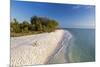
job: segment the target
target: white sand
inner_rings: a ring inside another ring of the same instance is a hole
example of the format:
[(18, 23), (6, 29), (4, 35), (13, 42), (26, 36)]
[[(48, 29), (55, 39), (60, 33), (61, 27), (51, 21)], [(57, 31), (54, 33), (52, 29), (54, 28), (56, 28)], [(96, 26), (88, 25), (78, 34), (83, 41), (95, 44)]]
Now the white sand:
[[(65, 33), (65, 31), (63, 30), (56, 30), (55, 32), (49, 33), (45, 33), (41, 34), (33, 35), (18, 37), (11, 38), (11, 64), (10, 62), (11, 66), (17, 66), (30, 65), (43, 64), (47, 61), (48, 57), (50, 57), (53, 53), (59, 44), (57, 43), (60, 43)], [(70, 36), (69, 35), (68, 31), (67, 33), (66, 31), (66, 37)]]

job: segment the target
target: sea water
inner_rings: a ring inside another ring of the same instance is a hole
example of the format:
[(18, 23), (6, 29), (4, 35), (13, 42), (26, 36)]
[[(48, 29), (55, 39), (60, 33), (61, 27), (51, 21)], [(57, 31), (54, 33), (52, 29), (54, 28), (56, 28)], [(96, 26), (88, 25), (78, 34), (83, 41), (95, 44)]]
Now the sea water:
[(64, 44), (63, 49), (60, 50), (54, 57), (54, 59), (53, 57), (49, 63), (50, 64), (56, 63), (54, 64), (59, 63), (67, 63), (68, 61), (68, 63), (83, 62), (90, 62), (95, 61), (95, 29), (86, 29), (72, 28), (67, 28), (63, 30), (67, 31), (66, 30), (70, 32), (72, 36), (71, 40), (68, 42), (67, 40)]
[(70, 31), (70, 32), (73, 36), (72, 42), (70, 42), (70, 44), (68, 45), (70, 45), (68, 49), (69, 50), (68, 54), (69, 60), (69, 62), (88, 62), (95, 61), (95, 29), (80, 29), (76, 28), (78, 29), (66, 29)]

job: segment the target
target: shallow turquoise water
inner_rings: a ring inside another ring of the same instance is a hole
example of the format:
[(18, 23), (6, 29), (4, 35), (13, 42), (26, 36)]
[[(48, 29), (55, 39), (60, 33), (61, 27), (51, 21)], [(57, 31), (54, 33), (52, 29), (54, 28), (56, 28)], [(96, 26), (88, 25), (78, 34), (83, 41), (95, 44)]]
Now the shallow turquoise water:
[(66, 57), (69, 57), (69, 62), (88, 62), (95, 61), (95, 29), (67, 29), (73, 36), (73, 37), (70, 42), (69, 45), (68, 49), (65, 49), (69, 51)]

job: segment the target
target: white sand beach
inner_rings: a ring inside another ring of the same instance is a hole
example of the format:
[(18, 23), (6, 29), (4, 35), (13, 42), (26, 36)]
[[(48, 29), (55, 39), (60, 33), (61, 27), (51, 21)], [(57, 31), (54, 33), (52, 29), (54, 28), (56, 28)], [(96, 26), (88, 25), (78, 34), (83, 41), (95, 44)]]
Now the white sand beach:
[(11, 37), (11, 56), (10, 61), (11, 61), (10, 65), (12, 66), (16, 66), (31, 65), (42, 64), (46, 64), (52, 56), (54, 54), (60, 49), (62, 45), (61, 43), (63, 42), (64, 38), (69, 38), (67, 39), (71, 38), (68, 36), (71, 36), (69, 32), (67, 30), (66, 32), (63, 30), (57, 30), (54, 32), (48, 33), (44, 33), (40, 34), (32, 35), (17, 37)]

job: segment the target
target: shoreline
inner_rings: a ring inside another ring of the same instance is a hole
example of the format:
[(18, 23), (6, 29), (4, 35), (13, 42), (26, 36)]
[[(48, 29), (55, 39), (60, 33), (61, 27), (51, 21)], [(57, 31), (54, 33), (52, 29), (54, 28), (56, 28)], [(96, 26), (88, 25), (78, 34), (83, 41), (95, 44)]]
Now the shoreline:
[[(72, 35), (69, 33), (69, 31), (66, 30), (66, 31), (65, 30), (63, 36), (61, 40), (60, 43), (58, 43), (58, 46), (55, 48), (55, 51), (51, 54), (51, 56), (48, 58), (48, 61), (45, 64), (53, 64), (53, 63), (49, 63), (49, 61), (55, 57), (55, 55), (59, 54), (59, 52), (63, 50), (66, 51), (63, 49), (68, 48), (69, 46), (68, 42), (71, 40), (72, 37)], [(64, 41), (67, 41), (67, 47), (64, 45)], [(63, 60), (63, 63), (65, 63), (65, 62), (69, 62), (68, 58), (67, 58), (67, 61), (65, 61)], [(67, 36), (69, 36), (68, 38)], [(64, 58), (66, 57), (64, 56)], [(54, 64), (56, 64), (55, 62)], [(59, 64), (61, 64), (60, 62)], [(67, 37), (67, 39), (66, 38)], [(66, 36), (66, 37), (65, 36)]]
[[(47, 33), (40, 34), (28, 36), (27, 35), (25, 39), (24, 36), (22, 37), (16, 37), (11, 39), (11, 57), (10, 62), (11, 60), (11, 66), (20, 66), (31, 65), (44, 64), (48, 64), (49, 60), (59, 51), (62, 46), (63, 48), (63, 41), (67, 36), (65, 38), (65, 31), (63, 30), (56, 30), (55, 32)], [(36, 41), (37, 45), (34, 46), (32, 45), (36, 40), (37, 42)], [(24, 43), (20, 43), (23, 41), (21, 40), (25, 40)], [(66, 31), (66, 35), (69, 35), (68, 31), (67, 33)], [(30, 57), (30, 59), (28, 58), (26, 57)], [(32, 37), (34, 38), (29, 38)], [(35, 40), (34, 42), (32, 41)], [(28, 44), (26, 43), (29, 42)], [(15, 39), (15, 43), (14, 41)], [(22, 60), (21, 58), (22, 56)], [(33, 42), (30, 42), (31, 41)], [(41, 46), (42, 45), (44, 46)], [(20, 55), (21, 54), (23, 55)]]

